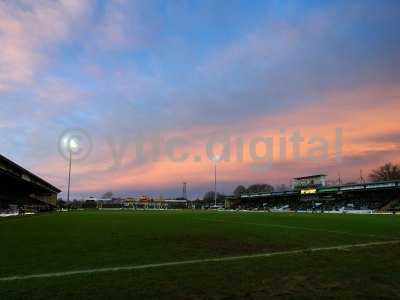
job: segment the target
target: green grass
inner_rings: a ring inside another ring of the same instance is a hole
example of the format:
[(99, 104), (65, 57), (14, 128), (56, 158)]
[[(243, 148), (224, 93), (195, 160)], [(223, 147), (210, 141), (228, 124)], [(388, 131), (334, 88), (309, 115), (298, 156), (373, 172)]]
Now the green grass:
[[(400, 239), (400, 216), (357, 215), (240, 213), (224, 212), (158, 211), (82, 211), (0, 219), (0, 277), (132, 265), (136, 265), (294, 250)], [(397, 298), (400, 293), (400, 244), (391, 244), (352, 249), (302, 253), (231, 261), (203, 263), (126, 271), (72, 275), (68, 276), (9, 281), (0, 281), (0, 299), (68, 299), (73, 298), (88, 299), (154, 299), (262, 299), (274, 297), (295, 299), (310, 298)]]

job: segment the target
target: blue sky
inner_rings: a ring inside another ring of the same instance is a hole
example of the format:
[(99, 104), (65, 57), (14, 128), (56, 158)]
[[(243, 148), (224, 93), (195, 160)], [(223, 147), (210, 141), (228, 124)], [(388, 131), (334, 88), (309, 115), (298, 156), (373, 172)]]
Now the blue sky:
[(87, 159), (76, 164), (74, 176), (74, 191), (76, 195), (97, 194), (110, 190), (123, 194), (150, 193), (174, 195), (182, 181), (189, 181), (193, 197), (200, 195), (210, 187), (210, 164), (206, 161), (196, 164), (167, 164), (162, 158), (157, 162), (135, 164), (126, 156), (119, 170), (109, 168), (113, 150), (108, 146), (111, 138), (118, 146), (140, 134), (149, 140), (156, 136), (179, 136), (187, 139), (187, 148), (196, 153), (202, 149), (210, 135), (217, 132), (250, 138), (257, 134), (277, 136), (280, 128), (303, 130), (305, 136), (319, 134), (330, 139), (336, 127), (342, 127), (347, 137), (344, 152), (347, 164), (324, 161), (314, 165), (293, 163), (277, 164), (265, 173), (250, 173), (247, 162), (221, 164), (221, 190), (227, 193), (237, 184), (256, 182), (288, 183), (291, 177), (312, 172), (326, 172), (334, 178), (340, 169), (351, 181), (362, 167), (368, 170), (387, 160), (397, 161), (399, 126), (390, 119), (398, 107), (400, 28), (400, 5), (397, 1), (127, 1), (5, 1), (0, 3), (0, 94), (2, 108), (0, 112), (0, 152), (64, 189), (65, 185), (65, 160), (59, 155), (57, 146), (61, 134), (70, 128), (81, 128), (90, 135), (94, 146)]

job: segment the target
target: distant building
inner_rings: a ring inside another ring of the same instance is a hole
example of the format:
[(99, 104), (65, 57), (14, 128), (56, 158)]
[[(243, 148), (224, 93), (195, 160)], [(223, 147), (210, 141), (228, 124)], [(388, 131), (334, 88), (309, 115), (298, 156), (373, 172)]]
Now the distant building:
[(311, 188), (322, 187), (326, 186), (326, 176), (328, 175), (322, 174), (318, 174), (316, 175), (315, 175), (300, 177), (293, 178), (292, 183), (292, 189), (294, 190), (298, 190), (304, 188)]

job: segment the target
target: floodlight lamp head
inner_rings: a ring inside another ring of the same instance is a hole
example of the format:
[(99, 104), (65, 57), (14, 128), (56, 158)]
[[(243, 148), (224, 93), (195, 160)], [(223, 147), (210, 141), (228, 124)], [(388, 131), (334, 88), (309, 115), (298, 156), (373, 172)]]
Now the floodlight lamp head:
[(212, 161), (216, 162), (215, 163), (220, 161), (221, 160), (221, 156), (219, 155), (214, 155), (212, 159)]
[(75, 139), (71, 139), (69, 142), (69, 149), (73, 152), (77, 151), (79, 148), (79, 142)]
[(62, 145), (68, 152), (75, 153), (79, 151), (80, 149), (80, 142), (78, 138), (71, 136), (66, 136), (62, 141)]

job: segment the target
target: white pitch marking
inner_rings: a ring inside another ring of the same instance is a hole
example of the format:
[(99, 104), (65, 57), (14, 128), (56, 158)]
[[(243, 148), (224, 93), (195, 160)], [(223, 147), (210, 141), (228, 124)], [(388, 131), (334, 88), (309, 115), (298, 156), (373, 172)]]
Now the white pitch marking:
[(202, 263), (232, 261), (276, 256), (306, 253), (309, 252), (314, 252), (334, 250), (343, 250), (360, 247), (365, 247), (394, 244), (399, 244), (400, 240), (393, 240), (389, 241), (384, 241), (364, 243), (343, 245), (335, 246), (321, 247), (276, 252), (253, 254), (247, 255), (231, 256), (216, 258), (197, 259), (191, 260), (169, 262), (140, 265), (123, 266), (117, 267), (97, 268), (91, 269), (59, 272), (24, 275), (20, 275), (4, 277), (0, 277), (0, 281), (10, 281), (31, 279), (40, 278), (61, 277), (66, 276), (87, 274), (111, 272), (136, 270), (185, 265), (198, 264)]
[(243, 222), (235, 221), (230, 221), (213, 219), (203, 218), (195, 218), (198, 220), (215, 222), (236, 224), (251, 225), (269, 227), (274, 227), (288, 229), (293, 229), (310, 231), (323, 232), (341, 234), (355, 236), (377, 237), (383, 237), (385, 236), (381, 236), (372, 234), (360, 234), (341, 231), (331, 230), (320, 229), (316, 228), (302, 227), (297, 226), (285, 225), (266, 223)]

